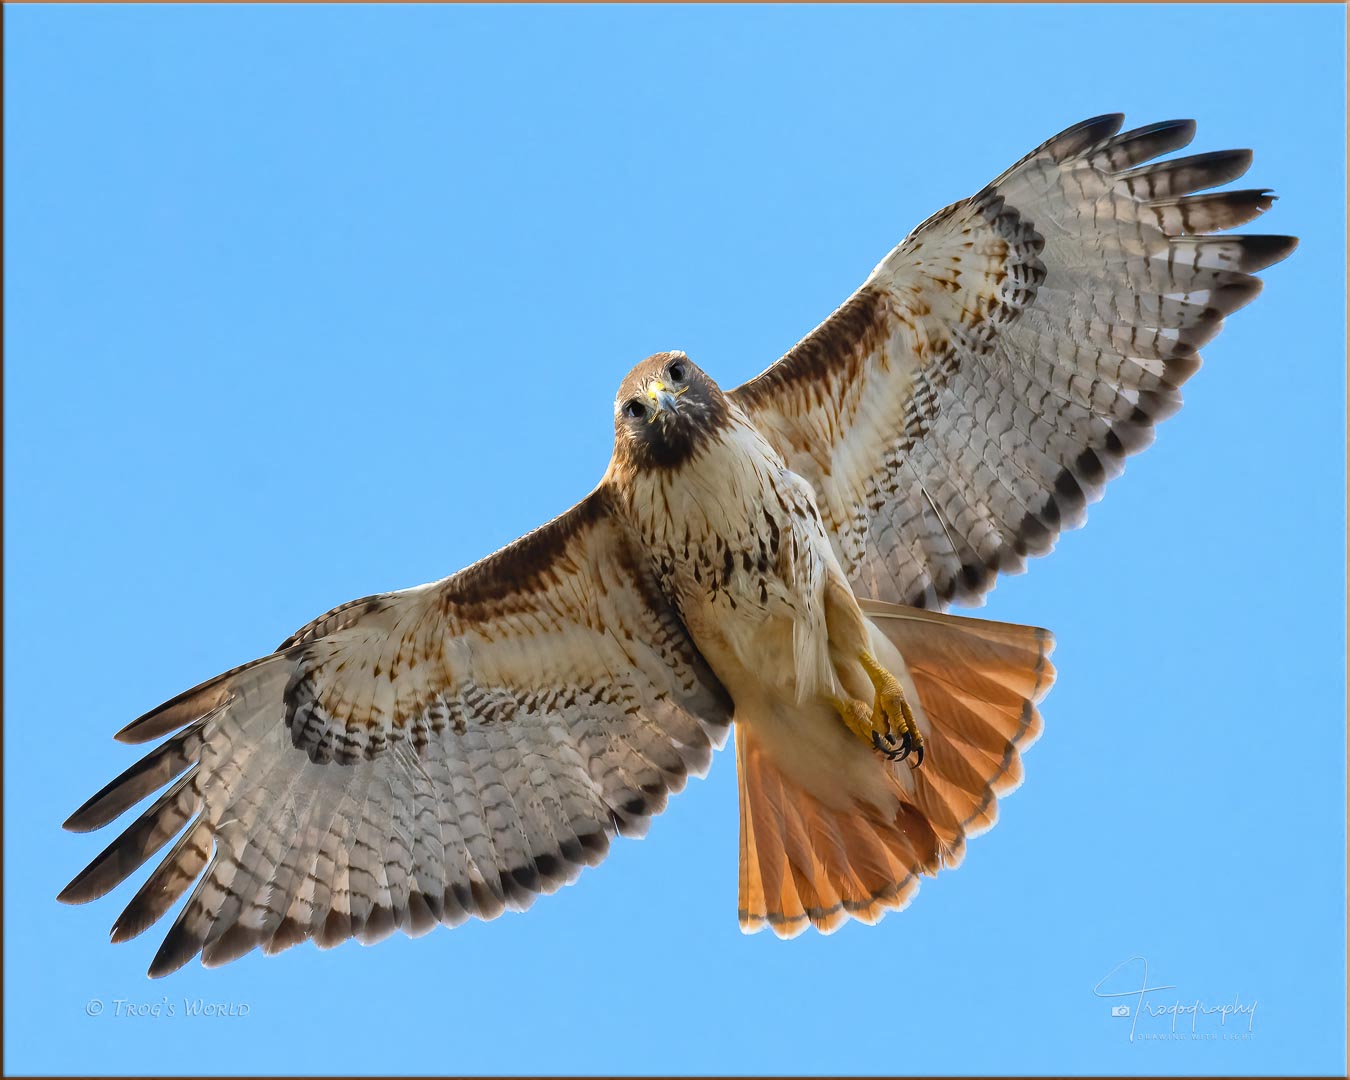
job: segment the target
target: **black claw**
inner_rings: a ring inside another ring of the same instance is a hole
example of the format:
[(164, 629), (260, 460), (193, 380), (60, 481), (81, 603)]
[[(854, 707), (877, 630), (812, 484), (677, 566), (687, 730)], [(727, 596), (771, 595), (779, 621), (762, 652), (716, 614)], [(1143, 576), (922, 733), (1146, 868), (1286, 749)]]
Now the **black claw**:
[(872, 732), (872, 743), (875, 749), (884, 755), (888, 761), (896, 761), (905, 760), (912, 752), (915, 756), (910, 763), (911, 768), (917, 768), (923, 763), (925, 750), (923, 744), (914, 740), (909, 731), (903, 729), (899, 737), (890, 732), (883, 736), (875, 731)]
[(883, 737), (873, 730), (872, 737), (872, 742), (875, 749), (882, 754), (889, 761), (893, 761), (902, 755), (902, 751), (896, 746), (894, 737), (889, 733)]

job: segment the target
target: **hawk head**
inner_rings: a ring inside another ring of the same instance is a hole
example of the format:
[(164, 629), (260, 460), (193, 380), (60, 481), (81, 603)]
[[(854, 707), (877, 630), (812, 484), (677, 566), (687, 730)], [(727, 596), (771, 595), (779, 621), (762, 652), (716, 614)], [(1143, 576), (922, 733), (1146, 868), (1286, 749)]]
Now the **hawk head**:
[(639, 468), (670, 468), (684, 463), (725, 426), (729, 405), (719, 386), (680, 351), (654, 354), (636, 365), (622, 381), (615, 403), (615, 456)]

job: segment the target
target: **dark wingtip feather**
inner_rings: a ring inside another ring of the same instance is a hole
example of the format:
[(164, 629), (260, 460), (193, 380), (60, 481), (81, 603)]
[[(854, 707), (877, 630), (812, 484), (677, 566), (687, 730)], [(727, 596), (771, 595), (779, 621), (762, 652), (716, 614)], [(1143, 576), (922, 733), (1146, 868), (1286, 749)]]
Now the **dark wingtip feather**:
[[(1043, 156), (1058, 164), (1069, 160), (1108, 139), (1118, 131), (1125, 119), (1122, 112), (1093, 117), (1071, 126), (1048, 139), (1015, 163), (987, 186), (986, 190), (996, 187), (1025, 164)], [(941, 216), (941, 212), (924, 222), (910, 234), (915, 235), (931, 225), (935, 219)]]
[(1116, 134), (1124, 122), (1124, 113), (1110, 113), (1089, 118), (1064, 130), (1046, 142), (1041, 149), (1050, 153), (1052, 160), (1059, 162), (1067, 160)]
[(199, 939), (182, 931), (176, 924), (166, 937), (157, 951), (147, 972), (149, 978), (156, 979), (169, 975), (186, 965), (201, 949), (202, 943)]
[(196, 699), (202, 691), (210, 688), (217, 680), (210, 681), (184, 692), (133, 720), (115, 733), (114, 739), (122, 744), (136, 745), (151, 741), (198, 719), (209, 709), (199, 708)]
[(1094, 132), (1101, 130), (1108, 132), (1104, 137), (1109, 137), (1119, 131), (1124, 122), (1125, 116), (1124, 112), (1114, 112), (1095, 116), (1082, 121), (1060, 133), (1057, 139), (1067, 135)]
[(112, 927), (109, 934), (109, 940), (111, 944), (121, 944), (134, 939), (142, 933), (150, 924), (134, 916), (128, 917), (125, 913)]
[(68, 905), (82, 905), (100, 897), (115, 886), (102, 887), (101, 880), (95, 881), (96, 875), (101, 875), (107, 852), (105, 851), (72, 879), (57, 896), (58, 902)]
[(131, 940), (157, 922), (194, 882), (209, 860), (212, 845), (209, 827), (200, 816), (195, 824), (188, 827), (171, 853), (164, 858), (128, 904), (113, 926), (110, 937), (114, 944)]
[(1210, 231), (1217, 231), (1245, 224), (1269, 210), (1278, 199), (1271, 188), (1224, 191), (1208, 195), (1191, 196), (1178, 201), (1183, 204), (1203, 204), (1209, 207), (1223, 207), (1225, 213), (1222, 220), (1216, 221)]
[(107, 823), (102, 821), (93, 824), (91, 816), (91, 809), (105, 794), (108, 789), (106, 787), (98, 793), (87, 800), (62, 823), (62, 829), (69, 832), (80, 833), (92, 831)]
[(1225, 316), (1234, 313), (1247, 305), (1261, 293), (1263, 286), (1261, 279), (1252, 277), (1245, 280), (1234, 281), (1218, 286), (1212, 291), (1211, 306)]
[(193, 740), (200, 732), (200, 725), (194, 725), (175, 736), (138, 761), (92, 796), (65, 820), (62, 827), (70, 832), (90, 832), (105, 826), (147, 795), (169, 783), (191, 764), (200, 748)]
[(288, 916), (282, 920), (270, 938), (263, 945), (263, 952), (267, 955), (273, 955), (302, 942), (309, 937), (309, 931), (307, 926)]
[(1228, 178), (1223, 180), (1215, 179), (1211, 186), (1229, 182), (1243, 175), (1249, 170), (1254, 158), (1254, 152), (1249, 148), (1235, 148), (1226, 150), (1210, 151), (1193, 155), (1186, 158), (1172, 159), (1173, 162), (1182, 162), (1194, 166), (1205, 166), (1217, 175), (1221, 174)]
[(1195, 120), (1179, 119), (1159, 122), (1133, 129), (1110, 138), (1102, 148), (1101, 157), (1106, 164), (1115, 171), (1126, 169), (1162, 155), (1186, 147), (1193, 139), (1196, 132)]
[(129, 908), (116, 921), (110, 931), (109, 939), (111, 944), (120, 944), (132, 940), (146, 930), (155, 921), (139, 910), (133, 910)]
[(180, 694), (159, 706), (138, 717), (114, 734), (114, 739), (122, 744), (136, 745), (151, 741), (199, 719), (214, 706), (203, 705), (202, 695), (228, 676), (220, 676)]
[(245, 672), (276, 660), (280, 654), (274, 653), (231, 669), (186, 690), (127, 724), (113, 736), (119, 742), (133, 745), (151, 741), (200, 719), (230, 698), (230, 680)]
[(79, 893), (79, 876), (67, 884), (58, 894), (56, 898), (59, 903), (70, 905), (78, 905), (87, 902), (86, 898), (82, 897)]
[(1150, 132), (1150, 134), (1168, 132), (1174, 133), (1174, 138), (1182, 141), (1178, 143), (1178, 147), (1188, 145), (1193, 139), (1197, 129), (1197, 122), (1192, 118), (1179, 118), (1154, 124), (1138, 130)]
[(195, 795), (191, 787), (195, 779), (198, 766), (194, 765), (148, 809), (84, 868), (57, 896), (60, 903), (79, 904), (91, 901), (105, 895), (124, 881), (158, 852), (186, 823), (195, 805)]
[(1242, 242), (1243, 259), (1240, 267), (1243, 272), (1252, 273), (1265, 269), (1285, 259), (1297, 248), (1299, 241), (1297, 237), (1273, 235), (1248, 235), (1234, 238)]
[(1116, 183), (1122, 185), (1132, 196), (1150, 201), (1173, 198), (1231, 183), (1246, 173), (1252, 163), (1252, 151), (1242, 149), (1211, 152), (1153, 162), (1114, 174)]
[(236, 922), (231, 925), (217, 938), (202, 949), (202, 962), (204, 967), (210, 969), (222, 966), (242, 957), (259, 945), (263, 936), (260, 930)]
[(62, 830), (74, 833), (85, 833), (94, 831), (108, 824), (112, 818), (105, 818), (98, 810), (98, 804), (104, 796), (104, 792), (100, 792), (78, 808), (62, 824)]
[(1239, 311), (1260, 295), (1263, 284), (1260, 278), (1247, 278), (1246, 281), (1232, 281), (1225, 285), (1216, 286), (1210, 297), (1210, 306), (1222, 315), (1227, 316)]

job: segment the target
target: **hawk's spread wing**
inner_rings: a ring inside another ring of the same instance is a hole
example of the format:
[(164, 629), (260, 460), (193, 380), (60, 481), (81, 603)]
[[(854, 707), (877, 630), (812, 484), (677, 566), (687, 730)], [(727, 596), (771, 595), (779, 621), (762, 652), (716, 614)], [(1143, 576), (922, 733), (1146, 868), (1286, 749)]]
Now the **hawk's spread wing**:
[(257, 946), (273, 952), (309, 937), (326, 947), (353, 936), (369, 943), (400, 928), (412, 934), (529, 905), (538, 892), (551, 892), (603, 857), (612, 834), (639, 835), (689, 773), (701, 773), (727, 732), (731, 703), (633, 552), (601, 488), (568, 513), (484, 561), (439, 583), (346, 604), (298, 631), (275, 653), (192, 689), (129, 725), (118, 737), (132, 744), (174, 734), (72, 815), (66, 827), (81, 831), (102, 827), (156, 788), (168, 790), (65, 889), (62, 900), (79, 903), (104, 895), (181, 832), (181, 837), (117, 920), (113, 940), (132, 938), (160, 918), (195, 880), (196, 887), (151, 965), (152, 976), (172, 972), (201, 951), (208, 966), (225, 962)]
[(1154, 425), (1180, 407), (1178, 388), (1200, 365), (1196, 350), (1261, 289), (1253, 274), (1292, 252), (1291, 237), (1206, 235), (1253, 219), (1274, 201), (1264, 189), (1191, 195), (1234, 180), (1250, 165), (1249, 151), (1228, 151), (1142, 164), (1190, 143), (1195, 124), (1174, 120), (1118, 135), (1119, 115), (1088, 120), (1049, 140), (972, 198), (952, 205), (925, 221), (881, 263), (843, 306), (774, 366), (732, 393), (797, 473), (811, 480), (843, 567), (860, 594), (919, 607), (978, 602), (999, 571), (1020, 572), (1027, 556), (1047, 553), (1061, 530), (1076, 526), (1126, 456), (1150, 442)]

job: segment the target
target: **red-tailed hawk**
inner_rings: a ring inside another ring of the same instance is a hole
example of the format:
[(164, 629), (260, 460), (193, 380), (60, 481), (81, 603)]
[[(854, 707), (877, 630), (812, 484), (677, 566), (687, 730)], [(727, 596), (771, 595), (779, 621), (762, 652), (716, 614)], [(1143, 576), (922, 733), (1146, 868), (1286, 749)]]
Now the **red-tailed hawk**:
[(787, 936), (857, 918), (870, 922), (910, 901), (920, 877), (961, 861), (967, 839), (994, 824), (997, 798), (1022, 780), (1020, 754), (1042, 730), (1036, 705), (1053, 681), (1048, 632), (939, 614), (944, 604), (977, 602), (996, 577), (1047, 551), (1180, 402), (1178, 387), (1200, 366), (1196, 350), (1261, 289), (1253, 274), (1292, 252), (1290, 237), (1210, 235), (1253, 219), (1273, 203), (1265, 189), (1194, 194), (1240, 177), (1251, 154), (1232, 150), (1145, 164), (1190, 142), (1195, 125), (1174, 120), (1118, 135), (1120, 115), (1088, 120), (1049, 140), (977, 194), (930, 217), (886, 257), (849, 300), (782, 359), (745, 385), (724, 392), (681, 352), (650, 356), (626, 377), (616, 398), (614, 458), (596, 489), (573, 509), (488, 558), (439, 582), (343, 604), (297, 631), (274, 652), (183, 693), (118, 732), (123, 743), (163, 742), (71, 815), (68, 830), (96, 830), (160, 788), (164, 792), (60, 894), (75, 904), (104, 895), (173, 842), (113, 927), (116, 942), (141, 934), (191, 888), (150, 969), (163, 976), (200, 953), (208, 966), (312, 938), (322, 947), (523, 909), (603, 858), (614, 835), (638, 836), (735, 726), (741, 809), (740, 922)]

